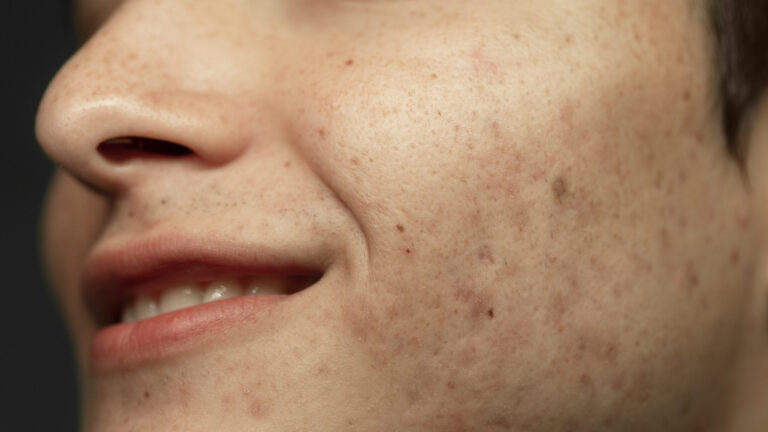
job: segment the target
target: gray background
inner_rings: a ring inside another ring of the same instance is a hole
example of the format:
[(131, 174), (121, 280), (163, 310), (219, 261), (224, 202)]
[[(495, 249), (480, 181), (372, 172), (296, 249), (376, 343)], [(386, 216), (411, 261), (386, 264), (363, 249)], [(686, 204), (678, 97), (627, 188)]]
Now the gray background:
[(53, 167), (37, 146), (33, 131), (36, 107), (48, 82), (62, 63), (74, 52), (75, 42), (64, 0), (0, 0), (0, 27), (3, 52), (0, 62), (2, 90), (2, 106), (0, 146), (0, 196), (2, 200), (0, 215), (2, 266), (4, 270), (0, 299), (0, 374), (0, 431), (76, 431), (78, 422), (77, 387), (74, 370), (75, 366), (66, 330), (46, 285), (39, 260), (38, 231), (39, 214), (45, 189)]

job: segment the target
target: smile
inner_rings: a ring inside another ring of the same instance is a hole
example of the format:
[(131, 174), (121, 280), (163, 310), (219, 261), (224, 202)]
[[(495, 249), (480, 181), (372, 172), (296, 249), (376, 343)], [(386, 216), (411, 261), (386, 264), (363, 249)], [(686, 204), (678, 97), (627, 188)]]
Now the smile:
[[(195, 346), (219, 339), (227, 332), (238, 331), (244, 326), (266, 326), (275, 323), (270, 318), (281, 305), (322, 281), (327, 261), (327, 251), (309, 246), (272, 248), (261, 245), (247, 245), (171, 236), (138, 239), (115, 247), (97, 247), (86, 261), (83, 276), (84, 301), (98, 328), (91, 345), (91, 360), (95, 369), (105, 371), (135, 366), (140, 363), (156, 361)], [(299, 256), (286, 252), (297, 249), (304, 252)]]
[(154, 295), (142, 294), (124, 303), (121, 314), (121, 319), (123, 323), (152, 318), (158, 315), (192, 307), (209, 302), (245, 296), (288, 295), (298, 292), (315, 282), (314, 278), (307, 276), (287, 276), (264, 275), (252, 277), (221, 279), (203, 283), (184, 283), (164, 288)]

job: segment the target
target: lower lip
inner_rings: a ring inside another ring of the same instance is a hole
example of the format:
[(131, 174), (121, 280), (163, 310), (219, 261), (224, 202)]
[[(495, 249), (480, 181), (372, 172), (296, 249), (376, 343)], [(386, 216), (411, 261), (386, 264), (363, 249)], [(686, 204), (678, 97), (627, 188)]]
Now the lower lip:
[(104, 372), (134, 367), (173, 356), (193, 347), (198, 346), (230, 330), (241, 328), (244, 322), (252, 322), (265, 319), (273, 312), (274, 306), (287, 299), (290, 295), (258, 295), (239, 297), (207, 303), (159, 315), (145, 320), (111, 325), (98, 331), (92, 340), (91, 353), (92, 366), (98, 371)]

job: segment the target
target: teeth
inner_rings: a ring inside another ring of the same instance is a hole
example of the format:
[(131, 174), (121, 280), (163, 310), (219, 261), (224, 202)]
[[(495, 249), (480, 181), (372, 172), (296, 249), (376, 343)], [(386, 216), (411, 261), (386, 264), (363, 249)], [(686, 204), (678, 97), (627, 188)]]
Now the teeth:
[(127, 322), (148, 319), (160, 314), (198, 305), (204, 303), (247, 295), (267, 295), (284, 294), (289, 291), (290, 278), (273, 276), (260, 276), (249, 281), (245, 286), (245, 290), (240, 282), (234, 279), (227, 279), (215, 281), (201, 286), (197, 284), (184, 284), (166, 289), (162, 294), (159, 301), (147, 296), (138, 296), (134, 302), (127, 304), (122, 312), (121, 322)]
[(247, 286), (246, 295), (260, 295), (281, 294), (285, 293), (285, 289), (283, 280), (276, 277), (265, 276), (251, 281)]
[(237, 297), (242, 295), (242, 290), (240, 283), (235, 280), (223, 280), (210, 283), (206, 289), (202, 300), (204, 303), (222, 299)]
[(134, 304), (128, 304), (124, 309), (122, 313), (122, 322), (127, 322), (136, 321), (137, 317), (136, 318), (135, 308)]
[(135, 316), (137, 320), (141, 320), (149, 318), (156, 316), (159, 312), (157, 302), (153, 299), (148, 297), (140, 296), (136, 300), (134, 307)]
[(162, 295), (160, 302), (160, 309), (161, 313), (165, 313), (197, 305), (202, 303), (202, 294), (199, 288), (193, 285), (185, 285), (166, 290)]

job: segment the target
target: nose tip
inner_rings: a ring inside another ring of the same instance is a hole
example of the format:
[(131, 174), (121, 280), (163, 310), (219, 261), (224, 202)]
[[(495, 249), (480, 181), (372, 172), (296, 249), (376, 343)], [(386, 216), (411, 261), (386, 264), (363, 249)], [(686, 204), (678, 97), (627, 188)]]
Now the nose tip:
[(39, 143), (52, 159), (76, 176), (105, 190), (124, 188), (140, 178), (139, 171), (149, 169), (148, 161), (156, 162), (160, 160), (176, 163), (192, 160), (210, 166), (226, 164), (243, 152), (249, 139), (243, 135), (246, 109), (229, 97), (210, 92), (187, 92), (177, 89), (158, 91), (136, 91), (135, 85), (126, 90), (117, 83), (112, 83), (112, 91), (103, 91), (96, 82), (89, 82), (64, 70), (63, 77), (55, 79), (44, 96), (38, 113), (36, 128)]
[[(256, 140), (263, 141), (266, 126), (280, 124), (271, 120), (275, 111), (266, 103), (272, 90), (262, 83), (263, 71), (268, 65), (266, 50), (251, 48), (246, 55), (227, 32), (219, 31), (226, 21), (206, 20), (205, 9), (182, 7), (187, 2), (123, 2), (121, 6), (59, 72), (47, 89), (38, 111), (36, 130), (39, 143), (52, 159), (76, 177), (104, 190), (125, 188), (142, 179), (147, 169), (157, 169), (159, 163), (191, 164), (198, 166), (220, 166), (234, 160)], [(215, 44), (203, 38), (214, 30), (223, 35)], [(247, 83), (246, 90), (233, 83)], [(211, 32), (197, 32), (209, 27)], [(166, 30), (157, 34), (157, 28)]]

